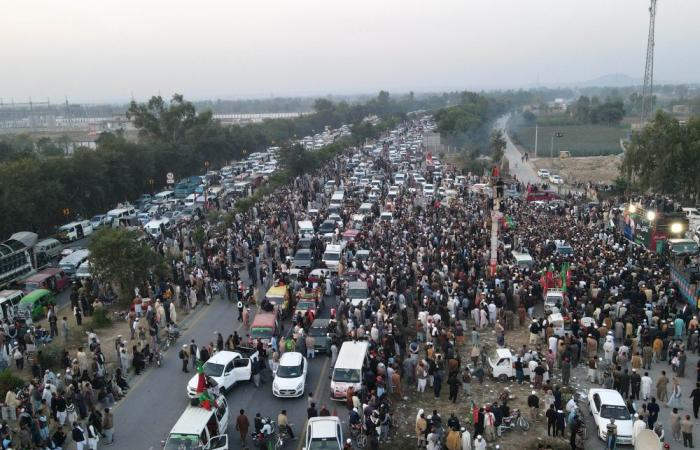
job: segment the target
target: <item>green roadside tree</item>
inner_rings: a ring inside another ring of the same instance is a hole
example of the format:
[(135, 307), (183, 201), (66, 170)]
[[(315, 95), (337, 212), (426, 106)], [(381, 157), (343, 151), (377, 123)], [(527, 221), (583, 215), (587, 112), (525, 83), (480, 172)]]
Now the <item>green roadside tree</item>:
[(507, 143), (503, 135), (502, 130), (498, 129), (494, 129), (491, 134), (490, 141), (490, 145), (492, 153), (492, 157), (493, 161), (497, 163), (501, 161), (504, 155)]
[(151, 273), (164, 275), (164, 259), (139, 239), (138, 233), (124, 228), (107, 228), (97, 232), (89, 245), (91, 266), (94, 274), (103, 280), (113, 283), (118, 293), (119, 303), (125, 306), (129, 304), (133, 298), (134, 288), (142, 285)]

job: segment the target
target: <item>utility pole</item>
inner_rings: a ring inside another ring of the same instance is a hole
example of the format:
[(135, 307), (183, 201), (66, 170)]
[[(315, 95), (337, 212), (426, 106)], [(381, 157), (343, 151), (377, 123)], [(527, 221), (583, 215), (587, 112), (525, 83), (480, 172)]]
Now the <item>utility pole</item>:
[(536, 124), (535, 133), (535, 150), (534, 154), (535, 158), (537, 158), (538, 146), (538, 124)]
[(649, 11), (650, 16), (648, 38), (643, 89), (642, 93), (641, 118), (640, 124), (643, 128), (653, 112), (653, 84), (655, 33), (655, 24), (656, 6), (657, 0), (651, 0)]

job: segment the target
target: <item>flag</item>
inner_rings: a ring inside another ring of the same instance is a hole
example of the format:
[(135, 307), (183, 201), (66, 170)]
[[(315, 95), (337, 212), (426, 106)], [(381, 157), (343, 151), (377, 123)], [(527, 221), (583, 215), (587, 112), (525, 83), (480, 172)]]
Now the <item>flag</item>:
[(510, 215), (506, 216), (506, 222), (508, 226), (508, 228), (513, 229), (517, 226), (516, 222), (513, 220), (512, 216), (508, 216)]
[(562, 289), (563, 292), (567, 292), (568, 285), (570, 281), (569, 264), (570, 263), (566, 262), (562, 264), (560, 271), (560, 277)]

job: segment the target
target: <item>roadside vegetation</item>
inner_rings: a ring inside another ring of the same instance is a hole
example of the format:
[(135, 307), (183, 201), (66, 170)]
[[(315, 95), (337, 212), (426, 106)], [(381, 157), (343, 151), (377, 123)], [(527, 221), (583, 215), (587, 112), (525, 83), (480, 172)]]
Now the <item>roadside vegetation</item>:
[(700, 197), (700, 179), (696, 176), (700, 171), (700, 117), (691, 117), (685, 124), (663, 112), (658, 112), (652, 121), (639, 133), (635, 133), (625, 153), (621, 169), (624, 183), (645, 192), (650, 191), (671, 196), (678, 199), (697, 202)]

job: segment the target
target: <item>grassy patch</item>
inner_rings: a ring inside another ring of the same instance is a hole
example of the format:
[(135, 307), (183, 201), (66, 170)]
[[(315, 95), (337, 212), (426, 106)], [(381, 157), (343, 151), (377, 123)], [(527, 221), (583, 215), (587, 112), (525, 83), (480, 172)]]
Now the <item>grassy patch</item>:
[[(552, 144), (552, 134), (557, 133), (563, 133), (562, 137), (554, 139), (553, 157), (558, 157), (560, 151), (570, 151), (572, 156), (599, 156), (622, 153), (619, 140), (627, 135), (629, 129), (623, 126), (618, 127), (612, 126), (584, 124), (579, 125), (563, 124), (561, 125), (540, 125), (538, 132), (538, 157), (549, 157)], [(526, 125), (514, 124), (510, 128), (509, 132), (514, 141), (524, 147), (534, 156), (535, 144), (535, 125)]]

